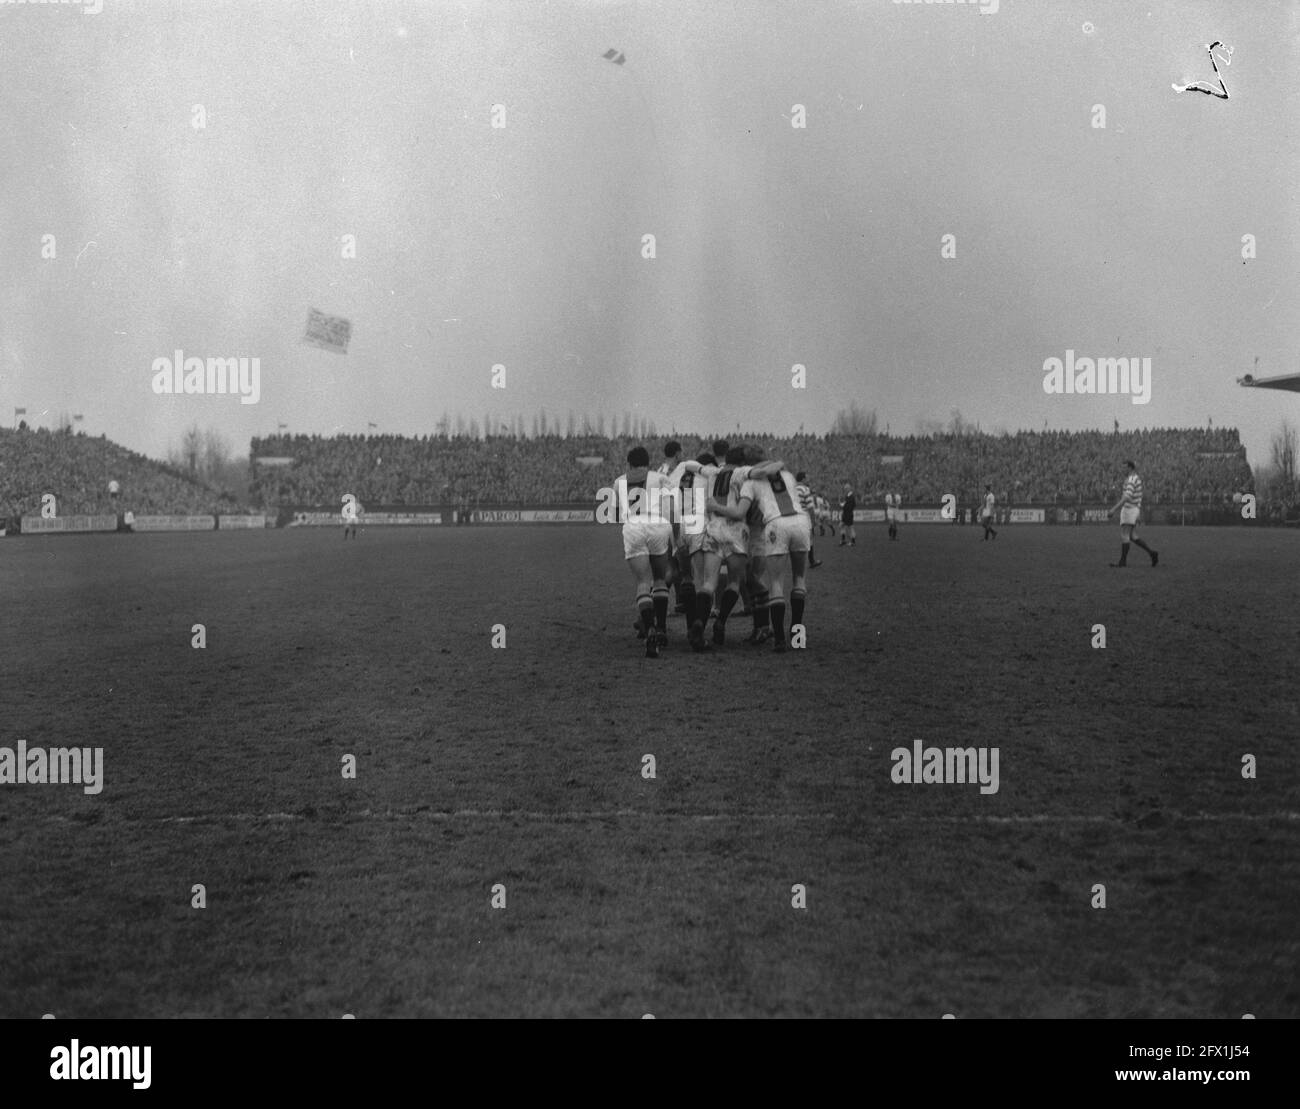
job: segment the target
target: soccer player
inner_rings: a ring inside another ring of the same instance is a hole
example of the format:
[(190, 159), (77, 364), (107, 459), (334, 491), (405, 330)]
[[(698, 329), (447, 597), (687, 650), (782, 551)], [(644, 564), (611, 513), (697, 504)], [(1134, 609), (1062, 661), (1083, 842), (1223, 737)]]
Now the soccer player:
[(343, 540), (347, 541), (350, 532), (354, 541), (358, 535), (358, 527), (361, 510), (361, 506), (355, 497), (350, 497), (343, 503), (341, 513), (344, 530)]
[(993, 528), (996, 500), (991, 484), (986, 484), (986, 493), (980, 515), (980, 520), (985, 532), (981, 541), (986, 541), (991, 537), (996, 540), (997, 531)]
[[(723, 464), (703, 471), (708, 479), (707, 515), (701, 549), (702, 555), (700, 573), (696, 574), (696, 613), (689, 634), (692, 650), (705, 650), (704, 629), (711, 613), (721, 567), (725, 563), (727, 567), (727, 586), (719, 602), (713, 634), (714, 643), (724, 645), (726, 621), (740, 596), (741, 583), (745, 581), (748, 569), (749, 537), (743, 513), (719, 513), (716, 506), (733, 507), (739, 503), (740, 486), (754, 470), (780, 472), (781, 462), (766, 462), (752, 467), (746, 463), (747, 453), (743, 444), (728, 448)], [(766, 597), (752, 597), (756, 627), (759, 619), (760, 602)]]
[[(669, 565), (667, 582), (672, 587), (675, 598), (675, 611), (680, 614), (693, 612), (694, 588), (691, 578), (691, 567), (680, 520), (674, 518), (672, 522), (673, 539), (672, 548), (672, 558)], [(666, 460), (658, 466), (658, 472), (664, 475), (679, 474), (681, 492), (684, 499), (691, 484), (691, 476), (680, 470), (682, 459), (682, 446), (677, 440), (670, 440), (664, 444), (663, 452)]]
[(628, 472), (617, 479), (615, 485), (618, 510), (622, 519), (625, 559), (636, 582), (636, 601), (640, 627), (645, 630), (645, 657), (657, 659), (667, 642), (666, 623), (669, 594), (666, 579), (672, 537), (671, 510), (665, 503), (665, 494), (670, 494), (671, 487), (665, 475), (649, 469), (649, 454), (644, 446), (636, 446), (627, 453)]
[(1158, 562), (1158, 552), (1151, 548), (1141, 539), (1136, 537), (1136, 530), (1139, 524), (1143, 487), (1141, 479), (1132, 460), (1127, 460), (1126, 465), (1129, 471), (1125, 480), (1120, 500), (1109, 510), (1108, 516), (1120, 511), (1122, 543), (1120, 559), (1118, 563), (1111, 563), (1110, 566), (1117, 568), (1126, 566), (1130, 543), (1135, 543), (1149, 554), (1151, 565), (1154, 569)]
[(897, 522), (901, 514), (901, 495), (894, 493), (885, 493), (886, 519), (888, 526), (888, 535), (891, 540), (896, 540), (898, 533)]
[(830, 502), (822, 493), (814, 493), (814, 501), (816, 520), (818, 527), (818, 535), (824, 535), (826, 526), (830, 528), (831, 536), (835, 537), (835, 526)]
[(856, 546), (856, 535), (854, 525), (854, 518), (856, 503), (856, 498), (850, 483), (846, 481), (843, 484), (844, 494), (841, 504), (841, 540), (839, 545), (842, 547), (846, 545), (846, 539), (849, 540), (849, 545)]
[(795, 475), (797, 500), (801, 508), (808, 517), (810, 542), (808, 557), (808, 565), (814, 569), (823, 563), (816, 559), (811, 540), (813, 524), (816, 520), (817, 508), (815, 499), (807, 482), (806, 472), (800, 471)]
[(811, 527), (807, 516), (796, 499), (794, 477), (783, 467), (774, 472), (754, 466), (742, 484), (738, 501), (734, 506), (711, 502), (710, 508), (731, 519), (744, 519), (754, 505), (758, 506), (763, 520), (766, 588), (770, 598), (768, 608), (776, 653), (786, 652), (784, 580), (788, 570), (791, 574), (791, 630), (802, 624), (806, 597), (806, 558), (811, 546)]

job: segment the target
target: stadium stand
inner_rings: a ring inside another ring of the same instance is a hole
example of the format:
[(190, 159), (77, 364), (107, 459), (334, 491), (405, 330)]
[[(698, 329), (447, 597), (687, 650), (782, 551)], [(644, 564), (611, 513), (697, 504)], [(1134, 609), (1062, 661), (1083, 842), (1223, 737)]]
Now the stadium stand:
[[(852, 482), (861, 503), (882, 500), (885, 490), (900, 490), (908, 502), (938, 502), (945, 493), (955, 493), (964, 504), (973, 502), (987, 481), (993, 484), (1001, 503), (1046, 505), (1115, 500), (1128, 457), (1138, 459), (1149, 504), (1218, 504), (1252, 488), (1252, 474), (1236, 429), (1208, 429), (1159, 429), (1113, 434), (1098, 432), (1021, 432), (1009, 435), (863, 436), (813, 436), (775, 437), (758, 432), (730, 432), (729, 441), (755, 443), (808, 473), (814, 485), (837, 493), (841, 480)], [(643, 441), (658, 464), (664, 435), (653, 441), (591, 436), (492, 437), (298, 436), (255, 438), (251, 445), (253, 499), (269, 506), (337, 503), (345, 491), (370, 504), (439, 504), (470, 497), (478, 504), (588, 504), (625, 469), (623, 461), (629, 448)], [(690, 457), (713, 438), (674, 432)], [(291, 466), (257, 466), (257, 457), (292, 457)], [(602, 458), (598, 464), (582, 465), (579, 457)], [(881, 459), (902, 456), (901, 463)]]
[[(133, 512), (137, 514), (242, 513), (248, 510), (231, 496), (218, 493), (178, 470), (126, 449), (101, 436), (97, 438), (46, 429), (19, 429), (0, 429), (0, 517), (11, 519), (26, 514), (39, 514), (43, 494), (54, 493), (60, 515)], [(121, 491), (116, 501), (109, 496), (109, 481), (118, 481)]]

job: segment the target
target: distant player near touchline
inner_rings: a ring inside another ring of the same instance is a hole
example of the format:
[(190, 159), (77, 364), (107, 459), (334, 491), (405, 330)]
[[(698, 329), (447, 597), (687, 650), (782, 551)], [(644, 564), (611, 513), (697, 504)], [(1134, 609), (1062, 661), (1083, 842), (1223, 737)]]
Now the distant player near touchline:
[(997, 533), (993, 526), (996, 501), (991, 484), (986, 484), (986, 493), (980, 515), (980, 520), (985, 532), (981, 541), (986, 541), (991, 537), (996, 540)]
[(847, 480), (843, 484), (844, 495), (841, 504), (841, 526), (840, 547), (846, 546), (846, 539), (852, 547), (856, 545), (856, 535), (854, 525), (854, 519), (856, 500), (851, 484)]
[(1132, 460), (1128, 460), (1126, 464), (1129, 472), (1125, 480), (1120, 500), (1108, 512), (1109, 517), (1119, 510), (1122, 540), (1121, 555), (1118, 563), (1110, 563), (1111, 568), (1126, 567), (1130, 543), (1135, 543), (1149, 554), (1152, 568), (1158, 564), (1158, 552), (1151, 548), (1141, 539), (1136, 537), (1136, 529), (1139, 525), (1143, 488), (1141, 479)]
[(885, 493), (885, 510), (889, 539), (896, 540), (898, 536), (897, 522), (901, 515), (901, 495), (896, 493)]
[(830, 528), (831, 537), (835, 537), (835, 525), (830, 501), (822, 494), (818, 492), (813, 495), (815, 510), (815, 519), (817, 526), (817, 535), (824, 535), (826, 526)]
[(811, 541), (813, 525), (816, 521), (817, 506), (811, 490), (807, 483), (807, 474), (803, 471), (799, 471), (795, 476), (797, 497), (800, 507), (808, 517), (810, 542), (808, 554), (808, 565), (813, 568), (821, 566), (822, 562), (816, 559)]
[(354, 541), (358, 535), (358, 527), (362, 506), (353, 496), (343, 502), (341, 513), (344, 531), (343, 540), (347, 541), (350, 532)]

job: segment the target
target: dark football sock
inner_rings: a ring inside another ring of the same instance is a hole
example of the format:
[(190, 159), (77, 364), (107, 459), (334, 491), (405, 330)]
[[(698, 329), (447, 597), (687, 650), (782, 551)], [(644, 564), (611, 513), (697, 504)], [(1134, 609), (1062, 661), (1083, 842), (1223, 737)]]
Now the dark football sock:
[(791, 597), (791, 627), (802, 624), (806, 598), (806, 592), (802, 590), (793, 590)]
[(729, 588), (724, 592), (719, 605), (719, 613), (718, 620), (725, 623), (732, 610), (739, 599), (739, 590), (734, 590)]
[(784, 642), (785, 638), (784, 624), (786, 607), (783, 600), (771, 602), (767, 610), (769, 614), (775, 640), (778, 644)]
[(684, 581), (681, 587), (680, 603), (685, 609), (688, 617), (693, 618), (696, 605), (696, 593), (693, 581)]
[(1127, 557), (1130, 546), (1130, 544), (1125, 541), (1122, 545), (1121, 554), (1119, 564), (1122, 566), (1126, 564)]
[(696, 605), (694, 621), (706, 625), (712, 613), (713, 603), (713, 594), (706, 590), (696, 590)]
[(666, 630), (666, 623), (669, 601), (669, 592), (666, 586), (659, 586), (654, 589), (652, 597), (655, 626), (661, 632)]

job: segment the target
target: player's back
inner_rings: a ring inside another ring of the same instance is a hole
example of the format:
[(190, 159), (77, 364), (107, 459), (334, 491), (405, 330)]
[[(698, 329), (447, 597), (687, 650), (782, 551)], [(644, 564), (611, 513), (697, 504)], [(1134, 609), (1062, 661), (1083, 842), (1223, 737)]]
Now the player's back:
[(671, 509), (665, 503), (665, 495), (670, 496), (672, 487), (667, 475), (638, 466), (616, 479), (616, 501), (621, 520), (625, 524), (659, 523), (671, 519)]
[(747, 479), (742, 486), (742, 497), (748, 497), (759, 508), (762, 522), (766, 523), (781, 516), (800, 516), (803, 511), (796, 499), (796, 484), (793, 476), (787, 469), (760, 477)]
[(750, 467), (746, 465), (737, 465), (725, 463), (715, 468), (709, 479), (709, 495), (730, 508), (738, 508), (741, 497), (741, 488), (749, 473)]

